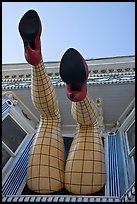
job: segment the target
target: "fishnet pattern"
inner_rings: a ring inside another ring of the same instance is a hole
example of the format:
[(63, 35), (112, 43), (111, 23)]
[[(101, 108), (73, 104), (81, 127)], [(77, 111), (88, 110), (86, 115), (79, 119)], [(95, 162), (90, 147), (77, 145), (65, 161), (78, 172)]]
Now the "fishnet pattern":
[(96, 105), (92, 99), (89, 99), (89, 98), (87, 95), (86, 98), (80, 102), (72, 102), (72, 104), (71, 113), (73, 117), (77, 122), (78, 124), (85, 125), (95, 125), (93, 124), (97, 123), (97, 119), (99, 112), (99, 111)]
[(77, 126), (73, 141), (71, 145), (66, 163), (65, 172), (65, 188), (72, 193), (77, 194), (91, 194), (96, 192), (100, 190), (104, 186), (105, 182), (105, 170), (104, 151), (102, 141), (99, 130), (97, 119), (98, 114), (98, 110), (94, 102), (87, 97), (83, 101), (74, 103), (72, 103), (72, 114), (77, 123)]
[(52, 193), (61, 189), (64, 185), (64, 179), (65, 157), (65, 153), (64, 144), (61, 132), (61, 122), (54, 89), (46, 72), (43, 61), (41, 61), (39, 65), (33, 66), (32, 73), (32, 99), (34, 104), (41, 114), (40, 123), (35, 136), (30, 152), (29, 157), (27, 175), (27, 185), (31, 190), (39, 193), (44, 194)]
[(35, 66), (32, 67), (32, 83), (31, 92), (32, 100), (35, 106), (39, 111), (41, 113), (42, 117), (50, 118), (50, 117), (58, 120), (59, 122), (60, 118), (60, 114), (59, 113), (57, 101), (54, 87), (53, 86), (46, 71), (43, 61), (41, 60), (39, 64)]

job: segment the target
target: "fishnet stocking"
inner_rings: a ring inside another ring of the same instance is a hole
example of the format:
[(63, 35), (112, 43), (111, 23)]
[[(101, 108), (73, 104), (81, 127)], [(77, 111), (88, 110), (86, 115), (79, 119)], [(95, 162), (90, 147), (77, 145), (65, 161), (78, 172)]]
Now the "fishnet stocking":
[(87, 97), (83, 101), (79, 102), (73, 102), (71, 111), (73, 116), (77, 123), (77, 126), (73, 141), (70, 148), (66, 164), (65, 171), (65, 186), (67, 190), (75, 194), (91, 194), (96, 192), (100, 190), (104, 186), (105, 182), (105, 169), (104, 154), (102, 140), (100, 136), (97, 118), (98, 116), (98, 110), (94, 102)]
[(39, 127), (37, 130), (30, 152), (28, 164), (27, 177), (27, 184), (29, 188), (33, 191), (43, 194), (51, 193), (60, 190), (64, 185), (64, 179), (65, 157), (65, 153), (64, 144), (61, 132), (61, 121), (54, 89), (46, 71), (42, 60), (37, 66), (32, 66), (32, 87), (31, 91), (33, 103), (40, 112), (41, 115)]

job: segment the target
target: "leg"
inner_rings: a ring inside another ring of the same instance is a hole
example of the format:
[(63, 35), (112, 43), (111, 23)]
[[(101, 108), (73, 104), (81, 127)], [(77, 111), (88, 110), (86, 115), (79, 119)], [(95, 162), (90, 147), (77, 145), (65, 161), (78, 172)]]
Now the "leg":
[(59, 190), (64, 187), (64, 181), (65, 155), (64, 144), (61, 132), (61, 121), (59, 112), (54, 88), (47, 74), (45, 69), (44, 64), (41, 59), (41, 62), (37, 65), (32, 67), (32, 99), (34, 104), (41, 113), (41, 117), (39, 127), (36, 134), (30, 153), (28, 165), (27, 183), (29, 188), (34, 191), (41, 193), (51, 193)]
[[(64, 144), (61, 132), (61, 121), (59, 112), (54, 88), (49, 78), (44, 65), (41, 54), (40, 45), (40, 41), (41, 25), (40, 20), (37, 14), (34, 10), (30, 10), (23, 16), (20, 22), (19, 26), (19, 30), (24, 43), (25, 51), (25, 56), (28, 63), (32, 65), (32, 87), (31, 91), (32, 99), (34, 104), (41, 114), (40, 119), (40, 123), (38, 128), (30, 151), (28, 164), (27, 177), (27, 184), (30, 189), (38, 193), (45, 194), (54, 192), (60, 190), (64, 185), (64, 177), (65, 159), (65, 155)], [(29, 21), (29, 26), (26, 25)]]
[(77, 126), (73, 141), (70, 148), (66, 164), (65, 173), (65, 186), (67, 190), (75, 194), (91, 194), (96, 192), (100, 190), (104, 186), (105, 182), (105, 174), (104, 153), (102, 141), (100, 136), (98, 123), (97, 119), (98, 115), (98, 111), (96, 106), (93, 101), (86, 97), (83, 101), (79, 102), (72, 102), (72, 117), (77, 121)]
[(100, 190), (104, 186), (105, 182), (105, 172), (104, 155), (103, 146), (99, 130), (99, 126), (97, 118), (98, 118), (98, 110), (94, 102), (88, 98), (87, 94), (86, 81), (87, 83), (88, 73), (87, 66), (83, 58), (77, 51), (71, 48), (65, 52), (61, 61), (60, 72), (63, 82), (64, 80), (67, 84), (66, 88), (67, 96), (72, 101), (72, 107), (71, 112), (73, 117), (77, 123), (76, 131), (71, 145), (66, 163), (65, 172), (65, 188), (69, 191), (75, 194), (91, 194), (96, 192)]
[(35, 106), (39, 111), (41, 113), (41, 117), (44, 118), (50, 118), (56, 120), (60, 122), (61, 121), (60, 116), (59, 110), (58, 108), (57, 101), (56, 97), (55, 90), (46, 71), (43, 61), (41, 60), (39, 64), (34, 66), (33, 64), (32, 69), (32, 85), (31, 92), (32, 100)]

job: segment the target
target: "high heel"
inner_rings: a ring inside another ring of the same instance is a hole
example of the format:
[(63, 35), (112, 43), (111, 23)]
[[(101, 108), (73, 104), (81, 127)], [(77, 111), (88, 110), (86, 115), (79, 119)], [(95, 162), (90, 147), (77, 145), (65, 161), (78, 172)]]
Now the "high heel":
[(62, 79), (66, 84), (66, 92), (67, 96), (71, 101), (76, 102), (82, 101), (86, 96), (87, 94), (87, 82), (89, 71), (88, 72), (88, 67), (84, 59), (80, 53), (75, 49), (73, 48), (69, 48), (64, 54), (61, 60), (60, 67), (60, 75)]
[(31, 9), (24, 14), (19, 23), (18, 29), (23, 41), (24, 45), (25, 57), (28, 63), (32, 65), (38, 65), (41, 59), (42, 59), (41, 49), (40, 34), (41, 36), (42, 27), (40, 19), (36, 11)]

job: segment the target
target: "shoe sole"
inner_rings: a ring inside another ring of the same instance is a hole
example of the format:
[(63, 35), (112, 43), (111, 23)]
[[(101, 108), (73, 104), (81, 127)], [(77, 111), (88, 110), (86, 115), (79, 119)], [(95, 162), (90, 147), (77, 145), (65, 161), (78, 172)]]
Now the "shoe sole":
[(35, 50), (35, 39), (37, 34), (39, 33), (40, 29), (40, 22), (39, 17), (36, 11), (34, 10), (30, 10), (26, 12), (21, 19), (19, 25), (18, 30), (19, 28), (19, 32), (23, 40), (24, 44), (24, 45), (28, 45), (29, 44), (33, 50), (34, 48)]
[(64, 54), (61, 60), (60, 65), (60, 75), (62, 79), (66, 84), (70, 84), (78, 86), (82, 85), (86, 80), (86, 66), (83, 58), (79, 52), (73, 48), (69, 48)]

